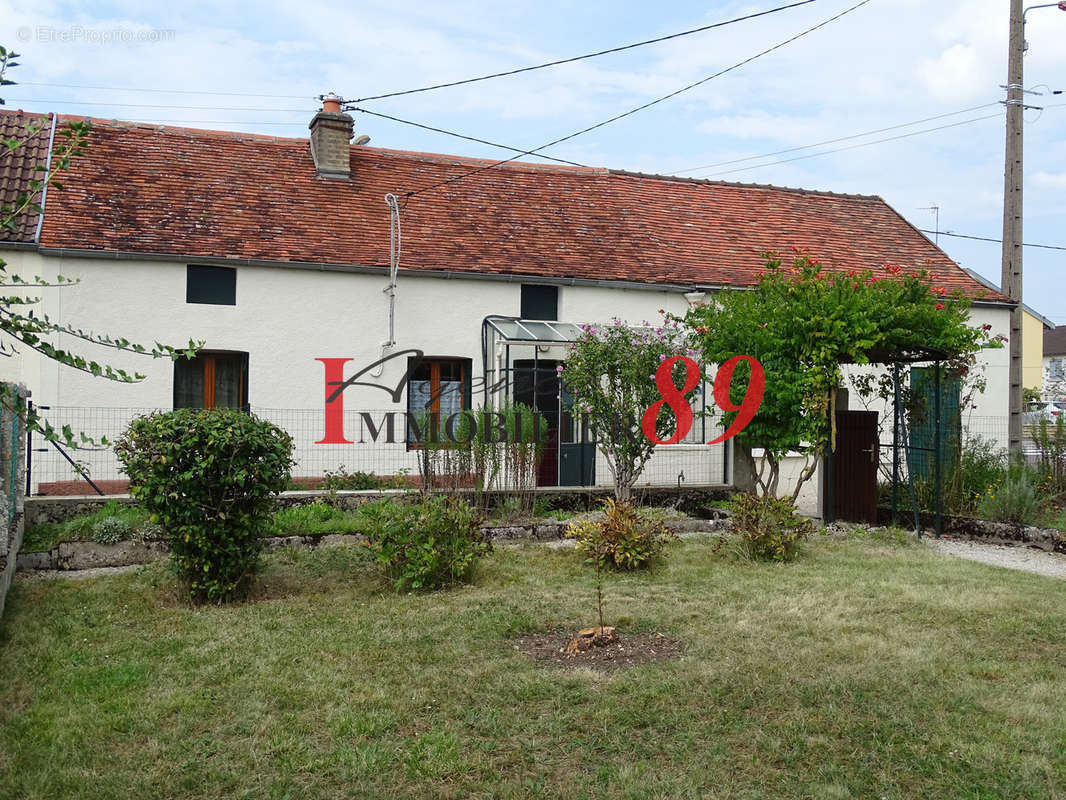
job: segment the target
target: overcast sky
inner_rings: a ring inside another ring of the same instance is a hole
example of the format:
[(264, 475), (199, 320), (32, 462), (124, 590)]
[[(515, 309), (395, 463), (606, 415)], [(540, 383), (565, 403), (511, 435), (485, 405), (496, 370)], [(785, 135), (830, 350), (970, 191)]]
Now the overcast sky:
[[(481, 75), (636, 42), (783, 5), (789, 0), (749, 2), (670, 2), (419, 0), (230, 4), (0, 0), (0, 43), (23, 54), (5, 93), (8, 107), (304, 137), (319, 94), (332, 90), (351, 99)], [(589, 165), (823, 190), (880, 195), (917, 227), (933, 229), (938, 204), (940, 230), (998, 239), (1001, 235), (1004, 132), (1000, 85), (1006, 82), (1008, 0), (873, 0), (846, 16), (756, 61), (640, 113), (552, 148), (547, 154)], [(799, 8), (634, 50), (511, 77), (361, 104), (367, 109), (529, 150), (717, 73), (850, 7), (859, 0), (817, 0)], [(1046, 93), (1028, 100), (1047, 109), (1026, 112), (1025, 242), (1066, 247), (1066, 95), (1050, 96), (1049, 89), (1066, 89), (1066, 14), (1054, 7), (1029, 12), (1025, 86)], [(1066, 250), (1025, 249), (1025, 302), (1057, 323), (1066, 323)], [(505, 158), (499, 150), (356, 113), (357, 132), (372, 137), (372, 146)], [(999, 283), (1000, 245), (941, 236), (939, 245), (956, 260)], [(973, 108), (964, 113), (817, 148), (731, 164), (724, 163)], [(761, 164), (961, 122), (957, 127), (771, 166)], [(60, 83), (107, 88), (75, 89)]]

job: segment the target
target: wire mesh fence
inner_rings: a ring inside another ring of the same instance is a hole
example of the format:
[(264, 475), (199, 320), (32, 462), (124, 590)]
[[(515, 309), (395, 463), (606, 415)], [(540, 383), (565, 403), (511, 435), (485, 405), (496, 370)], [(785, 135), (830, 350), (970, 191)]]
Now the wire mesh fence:
[[(252, 406), (251, 412), (287, 431), (293, 439), (294, 477), (313, 479), (342, 470), (349, 474), (360, 472), (382, 477), (398, 476), (416, 482), (420, 473), (420, 448), (411, 445), (406, 415), (394, 410), (344, 409), (343, 433), (346, 443), (326, 443), (323, 409), (283, 409)], [(29, 462), (31, 492), (59, 494), (86, 487), (89, 479), (106, 491), (121, 491), (125, 476), (111, 447), (67, 449), (68, 460), (60, 449), (36, 436), (32, 443)], [(727, 481), (726, 448), (721, 444), (710, 446), (703, 443), (717, 435), (715, 425), (700, 423), (678, 445), (658, 446), (637, 482), (636, 487), (693, 486), (721, 486)], [(109, 407), (41, 406), (37, 411), (58, 430), (68, 426), (74, 433), (115, 442), (135, 418), (166, 409)], [(556, 466), (567, 443), (548, 442), (543, 456), (550, 464), (539, 472), (541, 485), (557, 485), (559, 474)], [(606, 458), (595, 448), (593, 469), (577, 485), (611, 486), (613, 480)]]

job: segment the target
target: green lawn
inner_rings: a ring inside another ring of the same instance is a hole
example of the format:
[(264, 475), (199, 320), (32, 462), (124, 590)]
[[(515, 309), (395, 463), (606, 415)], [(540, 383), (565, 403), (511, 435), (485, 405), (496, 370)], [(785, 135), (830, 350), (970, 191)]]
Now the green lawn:
[(535, 665), (511, 645), (511, 637), (556, 626), (571, 628), (594, 622), (593, 583), (575, 553), (534, 546), (500, 550), (486, 560), (474, 586), (430, 595), (393, 595), (378, 578), (362, 547), (285, 552), (270, 558), (255, 601), (227, 608), (191, 608), (179, 602), (164, 566), (94, 580), (17, 581), (0, 628), (0, 792), (3, 798), (550, 798), (1066, 798), (1066, 582), (941, 557), (920, 546), (817, 539), (798, 563), (782, 566), (729, 560), (713, 552), (709, 538), (676, 545), (667, 564), (652, 573), (611, 578), (607, 587), (607, 620), (631, 631), (658, 631), (685, 641), (684, 658), (611, 673), (561, 672)]

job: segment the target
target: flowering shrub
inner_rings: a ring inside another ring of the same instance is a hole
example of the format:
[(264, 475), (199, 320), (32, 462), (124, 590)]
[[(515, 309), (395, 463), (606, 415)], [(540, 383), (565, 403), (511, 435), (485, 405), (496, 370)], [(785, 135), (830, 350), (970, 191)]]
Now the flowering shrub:
[(627, 570), (647, 567), (656, 559), (664, 554), (666, 545), (678, 537), (647, 511), (625, 503), (619, 503), (612, 499), (607, 499), (604, 508), (604, 519), (597, 521), (583, 521), (571, 523), (566, 529), (566, 537), (575, 539), (578, 552), (586, 555), (588, 561), (598, 566)]
[[(764, 448), (769, 469), (764, 477), (749, 463), (762, 494), (776, 495), (780, 459), (790, 450), (807, 454), (807, 464), (794, 488), (794, 499), (804, 481), (811, 477), (829, 440), (828, 405), (831, 394), (842, 382), (841, 363), (865, 364), (892, 356), (932, 352), (944, 359), (966, 362), (982, 345), (1001, 346), (1000, 339), (988, 340), (988, 332), (968, 325), (969, 300), (956, 291), (932, 284), (928, 273), (890, 264), (877, 271), (828, 270), (815, 259), (797, 250), (790, 266), (777, 253), (766, 254), (766, 267), (752, 291), (724, 291), (715, 296), (713, 304), (698, 304), (683, 317), (706, 362), (720, 364), (740, 353), (758, 358), (765, 371), (765, 391), (759, 413), (737, 438), (741, 453), (750, 457), (750, 448)], [(731, 389), (732, 401), (738, 405), (746, 386), (747, 365), (741, 365)], [(734, 412), (725, 415), (727, 425), (736, 417)]]
[[(611, 324), (602, 326), (583, 325), (581, 337), (572, 345), (564, 367), (559, 368), (560, 376), (575, 399), (575, 412), (586, 414), (597, 431), (598, 447), (606, 460), (614, 478), (616, 499), (625, 500), (630, 497), (633, 484), (656, 446), (646, 438), (640, 428), (640, 419), (646, 408), (662, 398), (655, 384), (656, 371), (667, 358), (678, 355), (696, 356), (676, 320), (654, 327), (645, 321), (644, 327), (631, 328), (615, 317)], [(668, 406), (664, 405), (659, 414), (656, 426), (661, 439), (673, 433), (675, 420)], [(675, 386), (682, 386), (685, 367), (679, 362), (675, 367)]]

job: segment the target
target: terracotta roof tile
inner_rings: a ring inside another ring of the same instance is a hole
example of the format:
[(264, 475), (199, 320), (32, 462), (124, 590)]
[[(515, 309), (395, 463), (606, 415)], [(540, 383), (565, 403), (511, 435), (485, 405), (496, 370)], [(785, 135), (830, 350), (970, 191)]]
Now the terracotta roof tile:
[[(990, 299), (1004, 299), (977, 282), (880, 198), (674, 178), (590, 168), (514, 163), (412, 197), (403, 210), (403, 268), (706, 286), (751, 284), (762, 267), (761, 252), (799, 247), (840, 268), (876, 268), (888, 263), (931, 270), (937, 283)], [(175, 255), (181, 258), (212, 257), (337, 264), (387, 265), (389, 249), (389, 215), (383, 197), (426, 187), (492, 162), (460, 157), (352, 146), (352, 180), (317, 179), (307, 140), (95, 120), (87, 152), (63, 178), (67, 190), (49, 198), (41, 246)]]
[[(30, 180), (41, 180), (44, 174), (34, 168), (46, 165), (53, 116), (28, 113), (20, 111), (0, 111), (0, 139), (15, 139), (23, 143), (11, 152), (5, 147), (0, 150), (0, 207), (13, 206), (20, 193), (28, 191)], [(35, 210), (28, 209), (15, 219), (15, 231), (0, 227), (0, 241), (29, 243), (34, 241), (39, 215)]]

